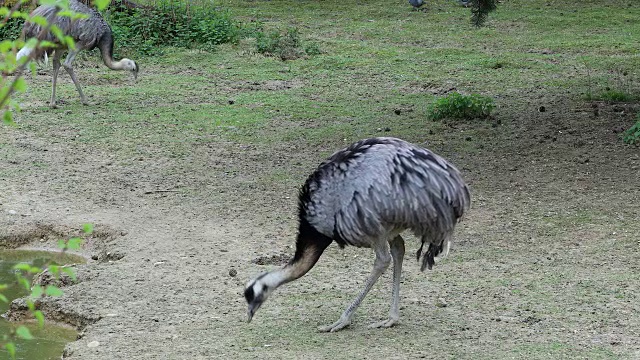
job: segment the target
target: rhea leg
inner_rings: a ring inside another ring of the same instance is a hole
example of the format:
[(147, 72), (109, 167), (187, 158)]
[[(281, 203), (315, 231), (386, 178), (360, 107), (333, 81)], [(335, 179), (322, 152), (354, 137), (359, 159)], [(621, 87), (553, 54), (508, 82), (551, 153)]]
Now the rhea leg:
[(405, 246), (403, 238), (399, 235), (390, 241), (390, 246), (391, 256), (393, 260), (393, 276), (392, 299), (389, 315), (389, 319), (369, 325), (370, 327), (375, 328), (385, 327), (386, 328), (393, 326), (399, 321), (399, 295), (402, 266), (405, 250)]
[(61, 53), (57, 51), (54, 53), (53, 62), (53, 68), (52, 89), (52, 94), (50, 103), (50, 107), (55, 108), (56, 106), (56, 94), (55, 96), (56, 90), (57, 79), (59, 72), (59, 70), (61, 65), (60, 61)]
[(389, 253), (389, 247), (388, 242), (383, 240), (374, 250), (376, 255), (372, 272), (367, 281), (364, 288), (353, 301), (345, 310), (338, 321), (330, 325), (319, 327), (318, 330), (322, 332), (333, 332), (338, 331), (349, 325), (352, 317), (358, 307), (367, 294), (382, 274), (388, 267), (391, 261), (391, 257)]
[(70, 51), (63, 65), (65, 69), (70, 76), (80, 96), (82, 104), (89, 105), (84, 95), (80, 85), (77, 79), (73, 70), (72, 64), (75, 58), (79, 51), (78, 50), (74, 51)]

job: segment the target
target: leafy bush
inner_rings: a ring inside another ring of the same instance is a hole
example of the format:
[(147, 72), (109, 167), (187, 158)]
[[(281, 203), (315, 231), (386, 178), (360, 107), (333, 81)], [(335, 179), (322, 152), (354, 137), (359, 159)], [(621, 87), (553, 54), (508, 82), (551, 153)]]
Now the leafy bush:
[(296, 59), (306, 55), (317, 55), (322, 53), (316, 43), (310, 43), (303, 45), (300, 39), (299, 33), (296, 28), (288, 28), (284, 34), (277, 30), (274, 30), (266, 33), (260, 30), (255, 31), (256, 41), (256, 48), (257, 52), (267, 56), (274, 56), (279, 57), (282, 61)]
[(14, 40), (20, 38), (22, 28), (24, 23), (24, 19), (18, 18), (14, 18), (8, 20), (6, 24), (0, 28), (0, 39), (7, 39)]
[(623, 141), (628, 144), (633, 144), (640, 145), (640, 113), (637, 117), (637, 120), (635, 124), (628, 129), (623, 133)]
[(228, 12), (219, 11), (206, 4), (196, 5), (178, 1), (164, 1), (157, 3), (154, 7), (133, 9), (129, 11), (109, 11), (105, 15), (113, 30), (115, 41), (119, 48), (132, 48), (143, 54), (157, 54), (160, 47), (169, 46), (210, 50), (219, 44), (237, 41), (239, 32), (238, 24), (233, 20)]
[(439, 120), (445, 118), (467, 119), (480, 118), (487, 118), (495, 107), (494, 102), (492, 98), (476, 94), (464, 95), (454, 92), (446, 96), (437, 99), (427, 108), (427, 115), (430, 120)]

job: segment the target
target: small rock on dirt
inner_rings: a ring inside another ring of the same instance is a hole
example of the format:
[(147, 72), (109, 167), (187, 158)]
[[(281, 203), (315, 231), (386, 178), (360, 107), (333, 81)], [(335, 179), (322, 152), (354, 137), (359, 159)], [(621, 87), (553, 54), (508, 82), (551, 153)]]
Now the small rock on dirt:
[(625, 131), (625, 128), (622, 126), (617, 126), (619, 127), (615, 127), (612, 131), (617, 134), (617, 133), (621, 133)]
[(237, 275), (237, 270), (235, 269), (230, 269), (229, 272), (229, 276), (234, 277)]
[(545, 112), (546, 110), (545, 106), (540, 106), (538, 109), (539, 112)]
[(97, 341), (92, 341), (87, 344), (87, 347), (91, 348), (95, 348), (99, 346), (101, 344)]

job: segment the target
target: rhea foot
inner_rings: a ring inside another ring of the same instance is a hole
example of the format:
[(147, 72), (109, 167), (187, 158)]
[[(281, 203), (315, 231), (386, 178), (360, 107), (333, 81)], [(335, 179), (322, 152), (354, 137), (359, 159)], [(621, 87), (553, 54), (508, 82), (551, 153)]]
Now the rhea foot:
[(339, 320), (332, 324), (327, 326), (322, 326), (318, 327), (318, 331), (323, 332), (336, 332), (350, 325), (350, 320), (341, 318)]
[(389, 319), (371, 324), (370, 326), (369, 324), (369, 328), (389, 328), (395, 325), (399, 322), (399, 318), (389, 318)]

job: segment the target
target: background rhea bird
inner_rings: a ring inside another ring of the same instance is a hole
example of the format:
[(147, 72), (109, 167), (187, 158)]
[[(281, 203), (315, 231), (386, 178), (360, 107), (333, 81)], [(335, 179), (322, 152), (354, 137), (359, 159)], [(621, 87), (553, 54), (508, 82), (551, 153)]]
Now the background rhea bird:
[(423, 0), (409, 0), (410, 5), (414, 6), (413, 7), (413, 10), (419, 10), (420, 7), (424, 5), (424, 4)]
[[(455, 225), (470, 205), (469, 190), (457, 169), (441, 157), (428, 150), (395, 138), (372, 138), (360, 141), (334, 154), (310, 175), (299, 194), (299, 232), (297, 238), (295, 255), (283, 268), (258, 276), (247, 284), (244, 295), (248, 303), (248, 321), (252, 319), (255, 313), (272, 292), (281, 285), (299, 278), (308, 272), (316, 263), (325, 249), (335, 240), (341, 248), (347, 245), (372, 248), (375, 254), (373, 270), (364, 288), (334, 324), (318, 328), (320, 331), (333, 332), (348, 326), (354, 313), (368, 292), (393, 260), (393, 276), (392, 299), (388, 320), (373, 324), (372, 327), (390, 327), (399, 321), (399, 288), (405, 245), (400, 233), (405, 230), (411, 230), (423, 241), (416, 255), (418, 260), (422, 257), (421, 270), (432, 268), (436, 256), (442, 253), (447, 255)], [(429, 247), (423, 252), (425, 243)]]
[[(49, 25), (57, 25), (65, 35), (72, 37), (75, 43), (75, 49), (69, 51), (66, 59), (62, 65), (69, 74), (79, 94), (83, 104), (88, 104), (85, 96), (73, 70), (73, 62), (77, 54), (83, 50), (91, 50), (97, 47), (100, 51), (105, 65), (114, 70), (130, 70), (136, 79), (139, 69), (135, 61), (125, 58), (114, 62), (113, 55), (113, 47), (114, 43), (111, 29), (102, 16), (95, 10), (76, 0), (69, 0), (69, 9), (75, 12), (85, 14), (89, 17), (72, 21), (69, 17), (57, 16), (59, 9), (51, 5), (42, 5), (36, 8), (31, 14), (45, 17)], [(60, 58), (67, 49), (53, 34), (47, 33), (43, 39), (57, 44), (55, 48), (37, 49), (24, 47), (17, 53), (17, 60), (27, 56), (33, 59), (40, 59), (49, 55), (53, 55), (53, 72), (51, 106), (56, 107), (56, 85), (58, 73), (61, 65)], [(26, 39), (41, 36), (42, 27), (34, 23), (25, 23), (22, 34)]]

